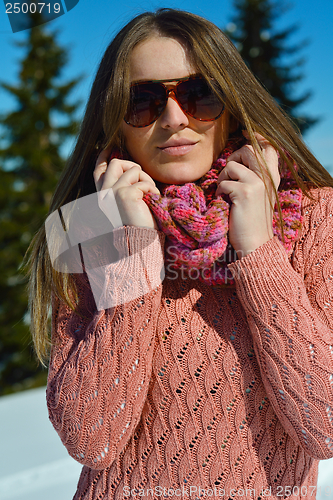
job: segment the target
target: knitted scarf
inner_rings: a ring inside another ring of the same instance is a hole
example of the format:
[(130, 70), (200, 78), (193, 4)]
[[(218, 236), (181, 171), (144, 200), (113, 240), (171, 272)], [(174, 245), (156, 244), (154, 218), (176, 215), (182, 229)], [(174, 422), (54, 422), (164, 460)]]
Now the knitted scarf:
[[(223, 194), (216, 197), (217, 181), (220, 172), (226, 165), (226, 161), (232, 152), (242, 147), (246, 140), (238, 139), (230, 139), (223, 152), (208, 172), (197, 181), (179, 185), (162, 185), (161, 195), (150, 193), (145, 194), (143, 198), (154, 215), (160, 230), (166, 234), (166, 240), (165, 257), (168, 271), (181, 272), (183, 276), (188, 276), (192, 279), (198, 279), (211, 285), (234, 286), (234, 281), (232, 275), (227, 265), (237, 259), (236, 253), (228, 241), (228, 221), (231, 202), (228, 196)], [(278, 191), (278, 195), (283, 218), (284, 241), (283, 242), (278, 222), (277, 204), (274, 209), (273, 230), (284, 246), (287, 252), (291, 250), (293, 243), (297, 238), (302, 222), (301, 209), (301, 192), (288, 169), (280, 163), (281, 182)]]

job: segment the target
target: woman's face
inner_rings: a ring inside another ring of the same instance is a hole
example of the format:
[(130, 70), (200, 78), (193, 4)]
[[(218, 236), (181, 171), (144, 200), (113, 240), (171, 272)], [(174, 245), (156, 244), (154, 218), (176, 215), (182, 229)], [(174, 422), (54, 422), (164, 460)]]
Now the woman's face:
[[(133, 160), (137, 163), (156, 181), (168, 184), (181, 184), (195, 181), (208, 172), (212, 164), (218, 157), (225, 145), (229, 135), (229, 113), (226, 109), (216, 121), (203, 122), (191, 117), (184, 113), (174, 98), (169, 97), (166, 107), (161, 116), (152, 124), (142, 128), (135, 128), (123, 122), (121, 130), (125, 139), (126, 148)], [(199, 72), (190, 62), (187, 56), (185, 47), (175, 39), (166, 37), (155, 36), (135, 46), (132, 53), (130, 63), (130, 81), (159, 80), (166, 80), (183, 78)]]

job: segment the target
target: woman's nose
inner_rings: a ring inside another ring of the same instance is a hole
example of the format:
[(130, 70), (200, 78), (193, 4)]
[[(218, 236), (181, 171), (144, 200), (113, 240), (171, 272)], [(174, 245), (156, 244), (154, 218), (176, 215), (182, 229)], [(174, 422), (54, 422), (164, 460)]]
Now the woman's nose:
[(181, 129), (189, 125), (189, 119), (186, 113), (182, 109), (176, 99), (173, 93), (169, 93), (169, 98), (168, 96), (167, 104), (160, 118), (160, 123), (162, 128), (175, 129)]

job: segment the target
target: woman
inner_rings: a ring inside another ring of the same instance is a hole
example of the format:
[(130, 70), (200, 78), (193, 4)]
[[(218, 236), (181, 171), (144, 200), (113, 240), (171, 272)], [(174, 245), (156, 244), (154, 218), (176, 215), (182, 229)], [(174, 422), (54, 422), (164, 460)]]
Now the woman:
[[(112, 192), (122, 221), (108, 213), (114, 227), (113, 242), (119, 253), (118, 261), (108, 264), (101, 253), (100, 262), (105, 274), (105, 297), (117, 297), (112, 306), (97, 307), (87, 273), (61, 273), (51, 269), (43, 228), (37, 236), (31, 260), (31, 310), (35, 347), (41, 360), (46, 355), (48, 306), (52, 292), (52, 336), (47, 397), (50, 418), (70, 455), (84, 465), (74, 499), (108, 499), (128, 497), (226, 497), (314, 498), (316, 491), (318, 460), (333, 457), (333, 382), (332, 325), (333, 265), (332, 246), (333, 180), (307, 149), (287, 118), (249, 71), (230, 42), (215, 25), (195, 15), (170, 9), (139, 15), (120, 31), (107, 49), (96, 76), (77, 145), (55, 193), (50, 212), (97, 191), (101, 210), (106, 194)], [(135, 298), (130, 300), (131, 287), (137, 288)], [(164, 267), (166, 276), (161, 284), (160, 274)], [(140, 289), (143, 273), (147, 281)]]

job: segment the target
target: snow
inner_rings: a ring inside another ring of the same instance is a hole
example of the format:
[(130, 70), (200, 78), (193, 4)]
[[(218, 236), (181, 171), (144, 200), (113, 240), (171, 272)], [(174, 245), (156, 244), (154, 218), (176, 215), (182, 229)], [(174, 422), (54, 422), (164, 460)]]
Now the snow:
[(75, 492), (82, 465), (72, 459), (68, 454), (60, 439), (49, 420), (46, 404), (45, 387), (11, 395), (0, 397), (0, 441), (1, 445), (0, 464), (0, 500), (71, 500)]

